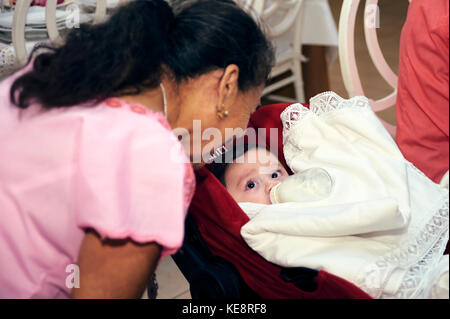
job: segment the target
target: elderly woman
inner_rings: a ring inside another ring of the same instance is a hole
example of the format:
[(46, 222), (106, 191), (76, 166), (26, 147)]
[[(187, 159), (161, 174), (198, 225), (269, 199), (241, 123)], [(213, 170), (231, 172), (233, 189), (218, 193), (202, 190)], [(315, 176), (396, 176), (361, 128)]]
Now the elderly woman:
[[(164, 0), (144, 0), (132, 2), (122, 7), (103, 25), (84, 25), (68, 34), (65, 45), (34, 54), (28, 66), (14, 74), (0, 84), (0, 249), (0, 298), (109, 297), (139, 297), (161, 257), (175, 252), (182, 245), (184, 219), (195, 185), (191, 162), (223, 143), (223, 139), (186, 139), (187, 134), (195, 133), (196, 123), (201, 123), (201, 129), (215, 128), (224, 136), (225, 128), (246, 128), (250, 113), (258, 106), (263, 86), (272, 66), (273, 54), (271, 46), (253, 19), (231, 1), (207, 0), (185, 1), (174, 10)], [(183, 133), (184, 148), (172, 130), (178, 128)]]

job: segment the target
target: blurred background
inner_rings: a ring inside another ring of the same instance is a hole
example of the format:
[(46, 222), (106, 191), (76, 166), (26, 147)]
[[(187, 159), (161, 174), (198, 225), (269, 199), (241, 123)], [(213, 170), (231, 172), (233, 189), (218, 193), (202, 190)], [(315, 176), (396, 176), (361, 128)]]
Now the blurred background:
[[(319, 93), (330, 90), (345, 98), (349, 97), (344, 85), (338, 57), (331, 64), (327, 63), (325, 55), (325, 47), (308, 45), (302, 47), (303, 55), (311, 60), (307, 63), (302, 63), (302, 70), (305, 94), (305, 101), (309, 101), (310, 98)], [(378, 0), (380, 15), (379, 27), (377, 31), (380, 46), (387, 62), (397, 75), (398, 69), (398, 62), (399, 44), (401, 29), (405, 21), (409, 2), (405, 0)], [(392, 89), (380, 75), (371, 61), (364, 37), (363, 23), (364, 11), (364, 0), (359, 5), (356, 21), (355, 40), (355, 54), (359, 72), (366, 96), (372, 99), (379, 99), (392, 92)], [(336, 25), (337, 27), (343, 0), (327, 0)], [(391, 124), (395, 124), (395, 108), (390, 108), (377, 114)], [(275, 92), (275, 94), (293, 98), (295, 97), (294, 85), (290, 85)], [(271, 100), (263, 99), (263, 104), (275, 103)]]

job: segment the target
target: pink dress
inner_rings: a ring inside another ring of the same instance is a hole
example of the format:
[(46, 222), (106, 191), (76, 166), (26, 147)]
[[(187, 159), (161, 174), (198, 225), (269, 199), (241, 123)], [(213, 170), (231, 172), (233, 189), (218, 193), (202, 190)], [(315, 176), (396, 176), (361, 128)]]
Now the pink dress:
[(64, 298), (70, 296), (71, 286), (66, 283), (68, 276), (74, 274), (71, 265), (76, 264), (79, 250), (86, 229), (94, 229), (104, 238), (118, 239), (129, 238), (139, 243), (157, 242), (163, 248), (161, 257), (174, 253), (181, 246), (184, 234), (184, 220), (195, 186), (193, 170), (181, 145), (173, 134), (166, 120), (161, 114), (152, 112), (140, 104), (131, 104), (117, 98), (112, 98), (94, 107), (79, 106), (42, 111), (37, 104), (23, 110), (11, 104), (9, 97), (9, 91), (13, 78), (11, 77), (0, 83), (0, 298)]

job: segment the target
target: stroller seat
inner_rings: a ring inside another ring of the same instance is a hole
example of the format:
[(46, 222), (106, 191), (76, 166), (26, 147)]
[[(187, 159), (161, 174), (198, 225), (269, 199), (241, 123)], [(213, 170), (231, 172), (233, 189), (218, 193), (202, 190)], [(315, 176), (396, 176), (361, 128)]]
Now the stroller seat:
[[(302, 267), (290, 268), (282, 268), (267, 261), (247, 246), (240, 234), (240, 229), (249, 219), (220, 182), (207, 168), (204, 167), (196, 171), (197, 186), (186, 221), (185, 239), (182, 248), (172, 257), (189, 283), (193, 299), (207, 298), (212, 299), (241, 299), (256, 298), (279, 299), (318, 299), (345, 298), (370, 299), (369, 295), (348, 281), (321, 270), (310, 269)], [(261, 106), (251, 117), (249, 127), (265, 129), (271, 133), (264, 135), (268, 146), (271, 140), (278, 139), (279, 157), (282, 164), (287, 167), (282, 150), (282, 125), (279, 115), (290, 103)], [(272, 135), (270, 128), (275, 128), (278, 135)]]
[(189, 283), (191, 296), (194, 299), (256, 299), (260, 297), (249, 288), (245, 283), (237, 270), (232, 264), (221, 257), (215, 256), (210, 252), (197, 228), (192, 216), (188, 215), (185, 222), (185, 237), (182, 248), (174, 255), (172, 255), (173, 260)]

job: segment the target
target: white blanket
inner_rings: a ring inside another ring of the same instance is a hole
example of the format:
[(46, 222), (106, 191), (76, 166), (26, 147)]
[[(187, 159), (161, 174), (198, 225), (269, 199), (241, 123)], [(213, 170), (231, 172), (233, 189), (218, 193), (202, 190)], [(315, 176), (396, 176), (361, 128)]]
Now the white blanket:
[[(448, 298), (448, 255), (446, 261), (442, 257), (448, 238), (448, 191), (434, 183), (404, 158), (393, 140), (371, 109), (367, 99), (359, 96), (346, 101), (333, 92), (326, 92), (311, 99), (309, 110), (298, 103), (290, 106), (280, 115), (284, 125), (283, 136), (284, 155), (289, 166), (296, 173), (312, 167), (324, 168), (332, 177), (334, 185), (330, 196), (324, 200), (308, 203), (287, 203), (271, 205), (240, 203), (243, 210), (252, 218), (240, 231), (249, 246), (269, 261), (285, 267), (295, 267), (300, 266), (325, 270), (353, 282), (375, 298), (423, 298), (442, 297), (442, 289)], [(446, 286), (447, 290), (438, 287)]]

